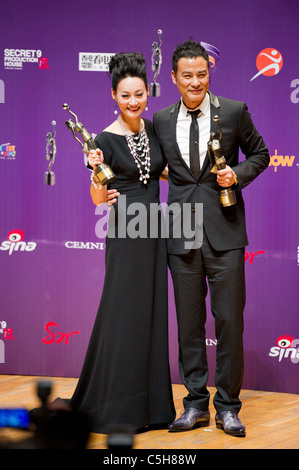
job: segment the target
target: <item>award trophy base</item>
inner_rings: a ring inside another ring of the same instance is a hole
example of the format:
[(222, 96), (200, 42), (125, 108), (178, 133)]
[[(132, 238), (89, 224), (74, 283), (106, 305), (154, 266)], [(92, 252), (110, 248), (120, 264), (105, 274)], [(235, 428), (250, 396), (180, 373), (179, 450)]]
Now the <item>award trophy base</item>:
[[(237, 201), (235, 193), (235, 192), (231, 187), (229, 188), (224, 188), (219, 191), (219, 201), (222, 206), (227, 207), (234, 205)], [(219, 168), (220, 169), (224, 169), (219, 166), (218, 168), (216, 163), (210, 171), (211, 173), (216, 174)]]
[(47, 185), (51, 186), (55, 184), (55, 176), (54, 172), (48, 171), (46, 171), (44, 175), (44, 181), (45, 185)]
[(237, 200), (236, 199), (235, 191), (230, 188), (226, 189), (224, 189), (219, 192), (219, 200), (221, 205), (225, 207), (228, 207), (233, 205), (236, 204)]
[(150, 96), (155, 97), (159, 97), (161, 93), (160, 84), (158, 83), (151, 83), (150, 86)]
[(115, 175), (113, 171), (111, 170), (110, 166), (104, 163), (98, 165), (95, 171), (95, 173), (101, 185), (106, 185), (115, 179)]

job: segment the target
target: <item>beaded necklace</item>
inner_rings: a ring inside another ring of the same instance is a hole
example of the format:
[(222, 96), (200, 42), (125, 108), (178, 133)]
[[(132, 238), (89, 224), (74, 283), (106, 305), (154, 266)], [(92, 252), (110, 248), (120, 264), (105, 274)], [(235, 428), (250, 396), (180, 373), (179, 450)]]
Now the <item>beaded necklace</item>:
[(151, 164), (150, 153), (149, 140), (144, 126), (141, 131), (141, 126), (138, 134), (130, 135), (128, 131), (124, 126), (121, 120), (120, 116), (118, 116), (118, 120), (119, 124), (125, 135), (126, 139), (130, 152), (133, 157), (139, 171), (140, 176), (139, 180), (145, 184), (147, 184), (150, 177), (150, 168)]

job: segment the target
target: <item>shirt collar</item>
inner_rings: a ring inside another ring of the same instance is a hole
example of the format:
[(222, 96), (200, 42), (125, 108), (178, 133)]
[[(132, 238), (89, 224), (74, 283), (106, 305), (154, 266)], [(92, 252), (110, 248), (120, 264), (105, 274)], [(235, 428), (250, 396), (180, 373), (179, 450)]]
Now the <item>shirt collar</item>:
[[(201, 105), (191, 111), (194, 111), (198, 109), (200, 109), (202, 114), (206, 115), (209, 109), (210, 103), (210, 98), (209, 93), (206, 93), (205, 97), (201, 104)], [(188, 116), (188, 112), (189, 110), (185, 105), (181, 96), (181, 110), (184, 114), (184, 116)]]

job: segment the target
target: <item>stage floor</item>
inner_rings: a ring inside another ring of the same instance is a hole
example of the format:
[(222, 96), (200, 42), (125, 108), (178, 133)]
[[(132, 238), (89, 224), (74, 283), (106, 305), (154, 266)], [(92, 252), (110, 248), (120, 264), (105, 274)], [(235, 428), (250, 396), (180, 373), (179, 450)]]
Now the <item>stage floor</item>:
[[(241, 396), (243, 406), (239, 416), (246, 427), (247, 434), (245, 438), (231, 437), (215, 427), (215, 413), (212, 403), (212, 399), (215, 392), (215, 388), (209, 388), (211, 395), (211, 422), (208, 427), (180, 433), (170, 433), (166, 430), (153, 430), (134, 436), (134, 449), (299, 449), (299, 395), (259, 391), (242, 390)], [(62, 398), (70, 398), (78, 380), (73, 378), (0, 375), (0, 408), (15, 408), (20, 407), (31, 409), (41, 404), (36, 395), (36, 385), (39, 380), (52, 380), (53, 390), (50, 398), (53, 399), (58, 396)], [(0, 442), (18, 442), (28, 437), (28, 432), (5, 428), (0, 430)], [(87, 449), (107, 449), (107, 435), (91, 433)], [(177, 415), (178, 417), (182, 411), (182, 399), (185, 393), (184, 385), (173, 385), (173, 390)]]

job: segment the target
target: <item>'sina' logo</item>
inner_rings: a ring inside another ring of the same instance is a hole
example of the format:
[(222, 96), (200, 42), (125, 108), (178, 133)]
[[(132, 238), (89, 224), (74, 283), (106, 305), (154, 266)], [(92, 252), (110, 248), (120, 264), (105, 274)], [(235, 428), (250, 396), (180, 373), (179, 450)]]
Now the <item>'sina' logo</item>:
[(278, 347), (285, 349), (291, 347), (294, 339), (294, 337), (289, 336), (285, 335), (284, 336), (278, 337), (276, 343)]
[(19, 230), (15, 229), (15, 230), (9, 232), (8, 235), (8, 240), (15, 243), (23, 240), (24, 236), (24, 231)]
[(269, 356), (272, 357), (278, 357), (279, 362), (281, 362), (283, 358), (290, 358), (293, 363), (299, 363), (299, 347), (298, 349), (299, 340), (294, 340), (294, 338), (286, 334), (277, 338), (276, 345), (270, 349)]
[(277, 75), (280, 71), (283, 65), (283, 60), (282, 56), (278, 50), (271, 48), (266, 48), (259, 53), (256, 59), (256, 65), (259, 72), (251, 78), (251, 82), (252, 81), (261, 75), (268, 76), (272, 76)]
[(11, 255), (13, 251), (24, 251), (29, 252), (35, 250), (35, 249), (37, 245), (35, 242), (27, 242), (23, 241), (24, 235), (24, 231), (23, 231), (16, 229), (14, 230), (9, 232), (7, 236), (8, 240), (2, 242), (0, 246), (0, 250), (3, 251), (8, 251), (10, 256)]

